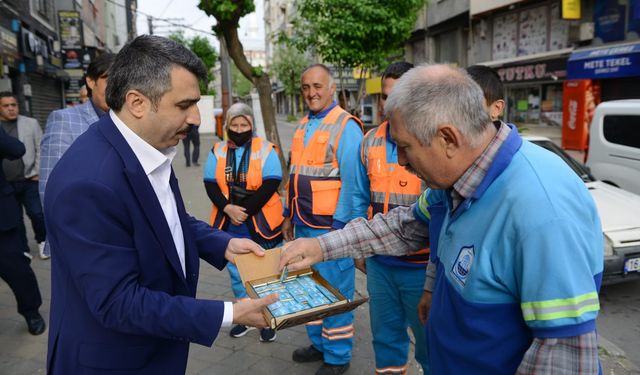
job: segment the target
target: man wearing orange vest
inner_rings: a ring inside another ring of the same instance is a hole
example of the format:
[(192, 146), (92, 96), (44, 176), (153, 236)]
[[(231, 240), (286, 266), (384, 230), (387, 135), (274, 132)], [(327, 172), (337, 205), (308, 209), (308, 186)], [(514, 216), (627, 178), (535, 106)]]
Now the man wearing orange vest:
[[(283, 234), (285, 240), (290, 241), (295, 237), (315, 237), (342, 227), (354, 217), (353, 206), (355, 191), (355, 177), (353, 172), (359, 162), (357, 149), (363, 138), (361, 122), (339, 106), (333, 99), (336, 87), (329, 69), (320, 63), (307, 68), (302, 75), (302, 93), (310, 112), (302, 121), (294, 133), (291, 154), (287, 205), (284, 211)], [(348, 369), (351, 358), (352, 341), (354, 333), (352, 311), (309, 323), (306, 328), (312, 345), (294, 351), (293, 360), (297, 362), (324, 361), (316, 375), (341, 374)], [(315, 266), (322, 276), (348, 298), (353, 298), (355, 283), (355, 270), (352, 258), (320, 263)]]
[[(423, 294), (428, 253), (427, 244), (424, 249), (409, 256), (392, 256), (378, 255), (362, 260), (357, 260), (357, 267), (367, 274), (367, 286), (369, 294), (370, 321), (373, 337), (373, 344), (376, 362), (376, 374), (406, 374), (408, 367), (409, 337), (406, 328), (411, 327), (415, 340), (415, 359), (422, 367), (425, 374), (429, 373), (425, 334), (425, 330), (419, 319), (417, 307)], [(361, 162), (356, 171), (356, 191), (365, 193), (361, 199), (354, 200), (354, 208), (358, 216), (371, 218), (378, 213), (387, 213), (390, 209), (400, 206), (411, 206), (426, 188), (419, 178), (398, 164), (397, 147), (389, 132), (390, 123), (386, 120), (366, 134), (361, 147)], [(379, 102), (379, 110), (384, 117), (384, 103), (397, 79), (414, 66), (406, 62), (397, 62), (387, 67), (382, 76), (382, 90)]]

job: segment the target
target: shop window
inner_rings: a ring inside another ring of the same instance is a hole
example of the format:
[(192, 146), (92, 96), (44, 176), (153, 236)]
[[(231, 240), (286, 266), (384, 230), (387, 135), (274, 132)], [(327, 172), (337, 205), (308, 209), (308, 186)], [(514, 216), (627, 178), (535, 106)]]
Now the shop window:
[(441, 33), (435, 36), (435, 61), (441, 63), (456, 63), (462, 65), (458, 55), (459, 46), (458, 45), (458, 28), (450, 31)]
[(541, 113), (540, 118), (542, 122), (548, 125), (561, 126), (562, 122), (563, 106), (563, 88), (561, 83), (553, 84), (543, 85), (542, 89), (542, 100), (540, 106)]
[(535, 86), (531, 87), (513, 88), (508, 91), (508, 121), (520, 124), (525, 123), (538, 123), (540, 119), (540, 90), (539, 86)]
[(603, 130), (604, 136), (607, 141), (612, 143), (636, 148), (640, 148), (640, 116), (634, 115), (606, 115), (603, 120)]

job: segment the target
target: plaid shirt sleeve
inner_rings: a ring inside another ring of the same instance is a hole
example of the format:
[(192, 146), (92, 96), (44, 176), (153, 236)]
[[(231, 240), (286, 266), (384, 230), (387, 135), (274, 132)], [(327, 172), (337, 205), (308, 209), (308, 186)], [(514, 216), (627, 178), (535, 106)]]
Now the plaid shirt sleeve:
[(74, 141), (68, 124), (69, 120), (63, 111), (53, 111), (49, 116), (46, 125), (44, 135), (41, 140), (40, 149), (39, 193), (41, 200), (44, 204), (44, 195), (47, 181), (51, 172), (64, 153)]
[(599, 374), (599, 368), (597, 338), (595, 330), (578, 336), (561, 338), (535, 338), (526, 353), (517, 371), (516, 375), (536, 375), (565, 374), (569, 375), (573, 374), (577, 375), (582, 374)]
[(363, 218), (358, 218), (351, 221), (341, 230), (333, 231), (318, 237), (325, 259), (352, 258), (360, 259), (375, 255), (386, 255), (397, 256), (404, 255), (422, 248), (428, 243), (428, 229), (427, 225), (417, 220), (413, 214), (415, 204), (411, 206), (394, 208), (385, 215), (378, 214), (368, 221)]

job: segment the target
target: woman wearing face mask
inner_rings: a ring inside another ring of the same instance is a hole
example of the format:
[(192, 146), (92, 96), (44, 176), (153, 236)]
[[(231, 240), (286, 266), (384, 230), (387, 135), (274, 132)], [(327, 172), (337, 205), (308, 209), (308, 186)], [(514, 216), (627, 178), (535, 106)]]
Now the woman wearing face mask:
[[(252, 109), (244, 103), (235, 103), (228, 109), (225, 124), (228, 140), (216, 143), (210, 152), (204, 170), (204, 182), (206, 191), (213, 205), (210, 221), (211, 225), (227, 232), (235, 237), (250, 238), (266, 249), (277, 247), (282, 241), (281, 225), (283, 220), (283, 209), (281, 200), (277, 190), (282, 178), (282, 174), (276, 148), (273, 144), (255, 135), (254, 117)], [(237, 269), (233, 264), (229, 263), (227, 267), (230, 273), (233, 292), (237, 299), (248, 298)], [(254, 328), (236, 324), (229, 333), (233, 337), (241, 337)], [(276, 334), (274, 330), (266, 328), (261, 330), (260, 342), (275, 342)]]

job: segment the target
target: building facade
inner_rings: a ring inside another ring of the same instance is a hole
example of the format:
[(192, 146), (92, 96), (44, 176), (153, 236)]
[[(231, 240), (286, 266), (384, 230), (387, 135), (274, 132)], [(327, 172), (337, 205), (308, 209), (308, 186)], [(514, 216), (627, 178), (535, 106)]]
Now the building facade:
[(66, 73), (61, 69), (60, 48), (55, 15), (55, 9), (52, 0), (31, 0), (27, 1), (13, 0), (7, 0), (0, 3), (0, 56), (2, 69), (0, 83), (1, 91), (10, 91), (17, 95), (21, 113), (25, 115), (35, 117), (43, 126), (50, 111), (59, 108), (62, 102), (62, 85)]

